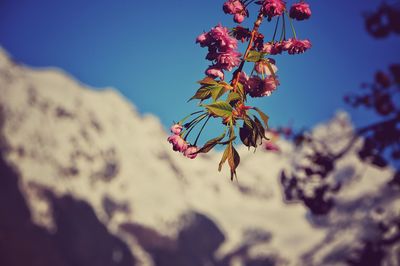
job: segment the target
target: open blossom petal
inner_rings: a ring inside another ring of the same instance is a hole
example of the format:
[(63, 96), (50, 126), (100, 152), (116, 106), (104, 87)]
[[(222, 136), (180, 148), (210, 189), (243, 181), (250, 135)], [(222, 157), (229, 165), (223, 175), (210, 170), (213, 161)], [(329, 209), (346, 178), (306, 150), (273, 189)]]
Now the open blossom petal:
[(288, 39), (290, 40), (285, 41), (283, 48), (283, 50), (288, 51), (289, 54), (298, 54), (303, 53), (307, 50), (311, 48), (311, 42), (308, 40), (300, 40), (293, 38)]
[(212, 40), (208, 33), (203, 33), (199, 35), (196, 39), (196, 43), (199, 43), (201, 47), (209, 46), (210, 45)]
[(223, 6), (223, 9), (226, 14), (236, 14), (244, 10), (244, 7), (240, 0), (229, 0), (225, 2)]
[(285, 2), (281, 0), (264, 0), (262, 4), (262, 11), (264, 16), (268, 18), (268, 20), (271, 20), (273, 17), (282, 15), (285, 10)]
[(192, 146), (188, 147), (184, 152), (184, 155), (188, 158), (193, 159), (197, 157), (197, 153), (196, 152), (200, 149), (196, 146)]
[(224, 69), (230, 71), (235, 67), (240, 65), (241, 60), (240, 58), (241, 54), (235, 51), (229, 51), (231, 52), (222, 53), (218, 55), (217, 59), (218, 65), (219, 65)]
[(271, 43), (273, 42), (269, 42), (264, 44), (261, 50), (263, 52), (273, 55), (281, 54), (283, 50), (284, 43), (282, 42), (277, 42)]
[(173, 146), (173, 150), (176, 151), (183, 152), (188, 148), (188, 144), (186, 142), (180, 135), (175, 135), (175, 134), (171, 136), (167, 139)]
[(223, 70), (231, 71), (235, 67), (239, 65), (241, 61), (241, 54), (237, 50), (237, 40), (229, 35), (229, 30), (221, 25), (217, 25), (208, 32), (201, 35), (197, 38), (197, 42), (202, 46), (207, 46), (209, 51), (205, 59), (212, 61), (213, 65), (206, 70), (206, 75), (214, 78), (218, 77), (223, 80), (224, 76)]
[(248, 94), (252, 97), (260, 97), (269, 96), (271, 95), (273, 91), (275, 91), (279, 83), (278, 79), (276, 77), (270, 76), (264, 79), (262, 79), (258, 76), (251, 76), (248, 80), (245, 86), (245, 89)]
[(289, 16), (294, 19), (299, 20), (303, 20), (308, 19), (311, 15), (311, 10), (309, 4), (308, 4), (304, 2), (299, 2), (301, 3), (296, 3), (292, 5)]
[(220, 49), (237, 49), (237, 40), (233, 38), (229, 35), (229, 29), (220, 25), (215, 26), (217, 27), (212, 28), (210, 32), (209, 33), (210, 35), (216, 43), (218, 43)]
[(274, 77), (273, 76), (269, 76), (263, 80), (263, 91), (262, 96), (269, 96), (271, 95), (273, 91), (275, 91), (278, 85), (279, 85), (279, 81)]

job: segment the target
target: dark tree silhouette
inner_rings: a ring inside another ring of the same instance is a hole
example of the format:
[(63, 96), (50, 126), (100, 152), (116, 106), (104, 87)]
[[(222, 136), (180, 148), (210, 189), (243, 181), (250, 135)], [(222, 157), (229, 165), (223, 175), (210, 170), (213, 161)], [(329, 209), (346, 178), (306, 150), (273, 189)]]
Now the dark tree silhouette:
[[(325, 145), (305, 132), (290, 135), (297, 146), (305, 144), (312, 148), (312, 153), (306, 156), (304, 165), (295, 165), (290, 174), (282, 170), (281, 177), (281, 182), (284, 194), (285, 200), (289, 202), (302, 202), (314, 216), (323, 216), (329, 214), (335, 205), (335, 197), (344, 185), (341, 181), (328, 178), (340, 160), (355, 147), (355, 144), (362, 140), (362, 144), (358, 151), (358, 155), (361, 161), (383, 169), (390, 166), (395, 169), (393, 178), (388, 182), (388, 189), (399, 192), (400, 188), (400, 92), (400, 64), (392, 64), (384, 71), (377, 71), (371, 82), (362, 84), (360, 90), (344, 97), (345, 102), (354, 108), (365, 107), (366, 111), (375, 113), (379, 119), (374, 123), (354, 130), (353, 134), (348, 143), (342, 150), (334, 152)], [(386, 255), (386, 248), (400, 243), (400, 215), (390, 220), (378, 222), (376, 226), (378, 232), (375, 240), (365, 240), (361, 248), (351, 253), (346, 261), (350, 265), (381, 265)], [(393, 35), (400, 35), (400, 1), (393, 4), (382, 3), (376, 11), (365, 14), (365, 26), (368, 33), (374, 38), (381, 39)], [(281, 128), (280, 133), (284, 133)]]

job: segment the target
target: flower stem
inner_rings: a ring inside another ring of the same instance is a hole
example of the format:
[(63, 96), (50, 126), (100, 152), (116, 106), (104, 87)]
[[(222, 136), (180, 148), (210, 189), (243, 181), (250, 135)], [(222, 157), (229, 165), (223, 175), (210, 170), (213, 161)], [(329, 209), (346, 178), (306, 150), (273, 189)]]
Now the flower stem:
[(200, 113), (205, 111), (196, 111), (198, 112), (194, 112), (188, 115), (179, 121), (178, 124), (182, 124), (185, 120), (186, 121), (190, 116)]
[(272, 41), (273, 44), (275, 41), (275, 39), (279, 23), (280, 19), (280, 17), (278, 17), (277, 20), (275, 27), (273, 36)]
[(297, 37), (295, 29), (291, 18), (290, 19), (290, 15), (289, 17), (288, 15), (290, 23), (294, 38), (297, 39)]
[[(186, 136), (184, 138), (185, 142), (191, 132), (195, 127), (195, 126), (203, 120), (208, 114), (204, 114), (200, 116), (191, 122), (191, 123), (188, 127), (188, 129), (184, 130), (181, 135), (181, 136), (185, 136), (184, 135)], [(185, 134), (186, 132), (186, 135)]]
[(202, 126), (195, 140), (194, 145), (195, 147), (201, 134), (206, 125), (211, 117), (211, 115), (208, 115), (208, 117), (204, 124)]
[(204, 113), (200, 115), (193, 119), (193, 120), (189, 122), (184, 125), (185, 128), (190, 128), (193, 123), (195, 122), (201, 117), (207, 114), (205, 113)]
[[(283, 23), (282, 32), (280, 39), (280, 41), (285, 40), (286, 40), (286, 25), (285, 14), (282, 14)], [(282, 38), (283, 36), (283, 40)]]

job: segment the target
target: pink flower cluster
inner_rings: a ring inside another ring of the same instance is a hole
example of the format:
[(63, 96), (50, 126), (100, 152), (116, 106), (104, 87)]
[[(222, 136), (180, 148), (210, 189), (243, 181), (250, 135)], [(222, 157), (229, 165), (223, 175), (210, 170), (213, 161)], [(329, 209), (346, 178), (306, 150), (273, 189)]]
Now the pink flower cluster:
[(245, 72), (241, 72), (239, 78), (240, 83), (243, 84), (245, 91), (252, 97), (259, 97), (270, 96), (276, 89), (278, 85), (279, 87), (279, 80), (275, 77), (271, 75), (263, 79), (258, 76), (254, 75), (255, 76), (248, 77)]
[(172, 144), (173, 146), (173, 150), (176, 151), (183, 153), (184, 155), (185, 156), (191, 159), (192, 159), (196, 158), (197, 154), (196, 152), (199, 150), (198, 147), (190, 145), (180, 136), (180, 134), (182, 130), (182, 126), (179, 124), (174, 124), (170, 129), (173, 134), (167, 138), (168, 142)]
[(239, 65), (241, 61), (241, 54), (237, 50), (237, 40), (229, 35), (229, 31), (227, 28), (220, 25), (215, 26), (217, 27), (212, 28), (209, 32), (199, 35), (196, 40), (196, 43), (198, 43), (203, 47), (208, 47), (208, 53), (206, 59), (211, 61), (214, 63), (206, 71), (206, 75), (207, 75), (213, 78), (220, 78), (222, 81), (224, 78), (224, 74), (223, 70), (231, 71), (235, 67)]
[(224, 3), (223, 8), (224, 12), (227, 14), (235, 15), (234, 16), (234, 20), (236, 23), (240, 23), (244, 21), (245, 17), (248, 16), (248, 13), (243, 3), (239, 0), (228, 0)]
[(290, 38), (290, 39), (284, 42), (283, 50), (288, 51), (289, 54), (294, 55), (292, 54), (297, 54), (304, 53), (306, 50), (311, 48), (311, 42), (308, 40), (298, 40), (294, 38)]
[(271, 20), (273, 17), (282, 15), (284, 12), (286, 8), (286, 5), (284, 1), (280, 0), (265, 0), (261, 2), (259, 2), (262, 6), (262, 11), (264, 16), (268, 18), (268, 20)]
[(311, 14), (311, 10), (309, 4), (308, 4), (304, 2), (301, 2), (293, 4), (290, 10), (289, 16), (292, 18), (300, 21), (303, 20), (310, 18)]
[(261, 50), (263, 52), (273, 55), (281, 54), (283, 51), (287, 51), (290, 55), (303, 53), (312, 47), (312, 45), (310, 41), (306, 39), (307, 40), (300, 40), (293, 38), (288, 39), (288, 40), (280, 42), (273, 42), (275, 43), (269, 42), (264, 44)]

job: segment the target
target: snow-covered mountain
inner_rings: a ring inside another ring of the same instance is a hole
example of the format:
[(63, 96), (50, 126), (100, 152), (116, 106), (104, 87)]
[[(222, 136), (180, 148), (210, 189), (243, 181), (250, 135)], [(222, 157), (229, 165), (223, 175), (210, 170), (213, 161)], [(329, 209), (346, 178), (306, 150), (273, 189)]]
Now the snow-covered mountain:
[[(349, 253), (359, 247), (364, 239), (374, 237), (374, 209), (383, 207), (389, 216), (399, 212), (400, 197), (387, 189), (386, 183), (393, 174), (391, 170), (377, 169), (360, 162), (353, 151), (343, 159), (332, 174), (333, 178), (343, 179), (347, 183), (337, 196), (337, 205), (329, 215), (323, 218), (312, 216), (302, 204), (284, 204), (279, 179), (282, 170), (291, 168), (300, 155), (291, 144), (281, 140), (282, 153), (271, 153), (264, 151), (250, 152), (244, 147), (240, 149), (239, 183), (230, 181), (227, 171), (220, 173), (216, 170), (220, 154), (215, 152), (190, 160), (174, 152), (166, 140), (167, 134), (157, 118), (151, 115), (140, 115), (132, 104), (113, 89), (93, 90), (57, 69), (34, 69), (14, 63), (5, 52), (0, 51), (0, 265), (158, 265), (186, 266), (209, 265), (344, 265)], [(328, 123), (317, 127), (313, 133), (323, 140), (333, 135), (351, 131), (351, 124), (343, 112)], [(327, 145), (339, 146), (343, 144), (334, 143)], [(395, 256), (390, 261), (397, 263)]]

